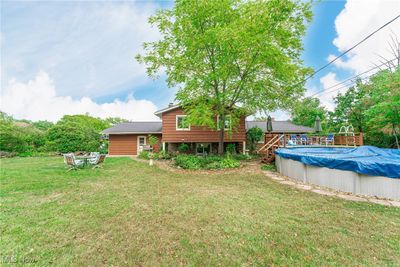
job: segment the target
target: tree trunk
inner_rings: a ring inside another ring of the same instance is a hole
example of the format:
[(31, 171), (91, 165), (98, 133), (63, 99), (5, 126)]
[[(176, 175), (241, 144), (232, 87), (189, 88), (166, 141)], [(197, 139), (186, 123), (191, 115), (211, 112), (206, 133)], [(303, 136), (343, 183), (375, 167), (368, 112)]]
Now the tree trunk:
[(219, 125), (216, 126), (220, 127), (219, 134), (218, 154), (221, 155), (223, 155), (224, 151), (224, 136), (225, 128), (224, 130), (225, 122), (225, 115), (221, 115), (219, 119)]

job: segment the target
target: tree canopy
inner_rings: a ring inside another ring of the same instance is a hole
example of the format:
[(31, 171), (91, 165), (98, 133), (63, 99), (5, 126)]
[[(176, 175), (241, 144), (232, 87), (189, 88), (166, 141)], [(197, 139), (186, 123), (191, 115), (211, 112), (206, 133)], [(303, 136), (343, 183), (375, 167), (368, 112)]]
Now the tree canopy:
[(327, 112), (321, 104), (319, 98), (314, 98), (308, 97), (303, 99), (296, 102), (295, 103), (291, 110), (291, 114), (293, 123), (310, 127), (314, 127), (315, 120), (318, 116), (324, 123), (327, 113)]
[[(204, 0), (178, 0), (172, 9), (162, 9), (149, 19), (150, 23), (158, 28), (161, 33), (161, 40), (144, 44), (145, 54), (137, 56), (138, 61), (147, 64), (147, 73), (155, 78), (160, 70), (165, 70), (169, 87), (178, 86), (176, 98), (187, 112), (189, 122), (198, 125), (204, 125), (217, 129), (215, 117), (216, 113), (224, 122), (225, 116), (230, 115), (232, 125), (236, 124), (241, 115), (258, 111), (270, 111), (280, 108), (288, 107), (294, 98), (298, 98), (302, 94), (304, 77), (310, 70), (304, 67), (300, 57), (302, 49), (302, 37), (305, 33), (306, 25), (312, 15), (310, 2), (287, 0), (254, 1), (236, 0), (208, 1)], [(220, 128), (220, 150), (224, 136), (224, 128)]]

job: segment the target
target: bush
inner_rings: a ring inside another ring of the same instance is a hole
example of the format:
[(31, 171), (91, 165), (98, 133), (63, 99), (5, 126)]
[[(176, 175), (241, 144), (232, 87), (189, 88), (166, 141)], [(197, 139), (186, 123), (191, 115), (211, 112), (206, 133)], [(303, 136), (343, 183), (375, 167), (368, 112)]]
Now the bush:
[(227, 144), (226, 148), (226, 152), (227, 152), (231, 154), (235, 154), (236, 152), (236, 145), (234, 144)]
[(185, 143), (181, 143), (180, 145), (179, 143), (178, 150), (178, 151), (184, 153), (188, 151), (189, 149), (189, 145)]
[(178, 155), (175, 159), (175, 164), (180, 167), (184, 169), (201, 169), (202, 165), (201, 159), (199, 157), (191, 155)]
[(171, 155), (163, 150), (159, 152), (160, 153), (155, 154), (155, 158), (160, 159), (171, 159)]
[(208, 170), (215, 169), (236, 168), (240, 166), (240, 162), (232, 158), (223, 157), (217, 156), (210, 156), (204, 157), (192, 155), (178, 155), (175, 159), (175, 165), (180, 167), (184, 169), (190, 169), (194, 170), (199, 169), (206, 169)]
[(142, 151), (138, 156), (138, 158), (143, 159), (150, 159), (150, 156), (151, 152), (149, 151)]

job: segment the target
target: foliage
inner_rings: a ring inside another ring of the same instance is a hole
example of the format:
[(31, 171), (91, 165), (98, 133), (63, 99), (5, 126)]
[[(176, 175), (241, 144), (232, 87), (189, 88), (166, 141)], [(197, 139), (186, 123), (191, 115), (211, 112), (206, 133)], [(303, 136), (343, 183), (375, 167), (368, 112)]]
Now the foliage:
[(204, 157), (192, 155), (178, 155), (175, 159), (175, 165), (184, 169), (190, 169), (194, 170), (203, 169), (218, 169), (235, 168), (240, 167), (240, 162), (234, 159), (229, 157), (213, 156), (206, 156)]
[[(386, 70), (380, 71), (375, 74), (366, 82), (359, 81), (344, 94), (339, 94), (335, 99), (336, 106), (334, 112), (330, 113), (329, 118), (332, 131), (338, 131), (341, 125), (348, 124), (352, 124), (355, 129), (365, 133), (365, 143), (367, 144), (385, 147), (399, 147), (398, 141), (400, 122), (400, 66), (393, 70)], [(392, 134), (392, 137), (387, 136)]]
[(138, 158), (143, 159), (150, 159), (150, 156), (151, 152), (149, 151), (141, 151), (138, 156)]
[(184, 153), (188, 152), (189, 150), (189, 145), (185, 143), (180, 143), (178, 146), (178, 151)]
[(250, 153), (254, 153), (256, 149), (256, 144), (260, 141), (261, 141), (264, 134), (263, 130), (259, 127), (258, 128), (257, 126), (252, 128), (247, 131), (247, 135), (246, 137), (248, 142), (248, 146)]
[[(176, 98), (184, 108), (190, 122), (195, 125), (202, 125), (217, 129), (215, 114), (219, 115), (222, 122), (229, 114), (232, 127), (238, 124), (239, 118), (249, 112), (274, 110), (278, 108), (288, 107), (293, 100), (299, 97), (303, 90), (304, 76), (311, 71), (303, 67), (301, 58), (302, 38), (306, 29), (305, 25), (312, 17), (310, 2), (273, 0), (269, 1), (249, 1), (239, 0), (207, 1), (189, 0), (185, 1), (176, 1), (172, 9), (162, 9), (149, 19), (150, 23), (158, 28), (161, 34), (161, 40), (144, 44), (145, 54), (136, 56), (138, 61), (147, 65), (148, 75), (155, 77), (161, 68), (165, 69), (169, 87), (179, 86)], [(219, 153), (223, 153), (224, 133), (220, 134)], [(220, 130), (222, 133), (226, 130), (222, 126)]]
[(155, 158), (158, 159), (170, 159), (172, 158), (171, 154), (170, 154), (163, 150), (159, 151), (161, 152), (155, 153)]
[(227, 144), (226, 148), (226, 152), (232, 154), (236, 154), (236, 145), (232, 143), (228, 144)]
[(152, 147), (156, 145), (159, 141), (159, 140), (156, 136), (152, 135), (150, 135), (148, 139), (149, 143), (149, 145), (153, 146)]
[(321, 106), (320, 100), (317, 98), (307, 97), (303, 99), (296, 101), (291, 110), (292, 122), (296, 124), (310, 127), (314, 127), (315, 121), (318, 116), (323, 124), (325, 120), (327, 112), (323, 106)]
[(249, 160), (253, 158), (252, 156), (245, 154), (233, 154), (235, 155), (231, 155), (231, 159), (232, 158), (236, 160), (242, 161), (243, 160)]

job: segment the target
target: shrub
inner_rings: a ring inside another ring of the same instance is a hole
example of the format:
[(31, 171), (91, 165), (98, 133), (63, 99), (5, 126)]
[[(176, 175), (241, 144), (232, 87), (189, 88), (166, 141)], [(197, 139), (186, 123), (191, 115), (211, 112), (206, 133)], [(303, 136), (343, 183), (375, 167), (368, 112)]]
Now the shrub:
[(138, 156), (138, 158), (143, 159), (150, 159), (150, 152), (148, 151), (142, 151)]
[(171, 159), (171, 155), (163, 150), (159, 152), (160, 153), (155, 154), (155, 157), (158, 159)]
[(191, 155), (178, 155), (175, 159), (175, 165), (180, 167), (184, 169), (209, 169), (207, 170), (213, 169), (236, 168), (240, 166), (240, 162), (232, 158), (229, 158), (217, 156), (212, 156), (202, 157)]
[(189, 149), (189, 145), (185, 143), (181, 143), (180, 145), (179, 143), (178, 150), (178, 151), (184, 153), (188, 151)]
[(200, 169), (202, 166), (201, 160), (199, 157), (191, 155), (178, 155), (175, 159), (175, 164), (180, 167), (184, 169)]
[(226, 149), (227, 152), (231, 154), (235, 154), (236, 152), (236, 145), (234, 144), (227, 144)]
[(159, 141), (159, 140), (156, 136), (152, 135), (150, 135), (148, 140), (149, 142), (149, 146), (150, 144), (153, 148)]

